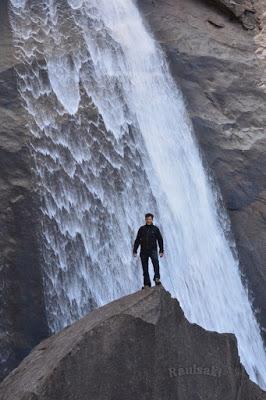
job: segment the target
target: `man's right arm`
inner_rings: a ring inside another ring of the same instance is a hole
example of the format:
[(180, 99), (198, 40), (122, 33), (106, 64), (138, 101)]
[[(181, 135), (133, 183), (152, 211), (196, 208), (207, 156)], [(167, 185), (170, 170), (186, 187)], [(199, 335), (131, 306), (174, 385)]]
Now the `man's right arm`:
[(134, 244), (133, 249), (133, 254), (136, 254), (139, 246), (140, 245), (141, 237), (141, 227), (140, 227), (137, 234)]

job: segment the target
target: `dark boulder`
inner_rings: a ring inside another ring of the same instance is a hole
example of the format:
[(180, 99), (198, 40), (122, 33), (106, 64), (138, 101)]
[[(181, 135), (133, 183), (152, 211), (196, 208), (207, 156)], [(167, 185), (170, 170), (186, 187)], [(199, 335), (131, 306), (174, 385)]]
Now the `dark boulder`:
[(83, 400), (87, 399), (100, 400), (151, 399), (166, 400), (194, 400), (198, 399), (211, 400), (253, 400), (266, 399), (266, 393), (250, 380), (239, 359), (236, 339), (233, 334), (206, 331), (196, 324), (188, 323), (178, 302), (162, 287), (154, 287), (122, 298), (94, 311), (59, 333), (41, 342), (0, 385), (0, 400)]

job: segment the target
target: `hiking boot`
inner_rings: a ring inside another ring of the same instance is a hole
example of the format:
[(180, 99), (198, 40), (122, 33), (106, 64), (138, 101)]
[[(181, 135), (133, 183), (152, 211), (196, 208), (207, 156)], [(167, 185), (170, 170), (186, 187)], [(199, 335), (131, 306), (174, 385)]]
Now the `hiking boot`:
[(141, 288), (144, 289), (150, 288), (150, 285), (145, 285)]
[(160, 279), (158, 278), (156, 278), (155, 281), (155, 285), (161, 285)]

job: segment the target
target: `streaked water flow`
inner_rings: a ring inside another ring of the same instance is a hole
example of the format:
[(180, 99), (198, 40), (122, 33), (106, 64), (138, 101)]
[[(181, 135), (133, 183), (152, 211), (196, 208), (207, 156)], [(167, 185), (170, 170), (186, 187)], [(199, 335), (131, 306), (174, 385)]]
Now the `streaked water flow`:
[(140, 263), (131, 257), (132, 242), (145, 212), (152, 211), (164, 236), (166, 255), (161, 262), (161, 274), (164, 285), (180, 302), (188, 319), (208, 329), (236, 334), (242, 362), (253, 380), (266, 388), (266, 359), (260, 332), (242, 283), (233, 244), (227, 238), (229, 230), (227, 218), (218, 206), (218, 197), (205, 173), (181, 93), (174, 83), (161, 50), (145, 26), (133, 0), (27, 0), (12, 0), (13, 26), (14, 38), (20, 63), (17, 69), (21, 94), (29, 116), (29, 128), (32, 133), (32, 149), (42, 201), (44, 276), (47, 312), (51, 328), (57, 331), (89, 310), (127, 293), (137, 290), (141, 284)]

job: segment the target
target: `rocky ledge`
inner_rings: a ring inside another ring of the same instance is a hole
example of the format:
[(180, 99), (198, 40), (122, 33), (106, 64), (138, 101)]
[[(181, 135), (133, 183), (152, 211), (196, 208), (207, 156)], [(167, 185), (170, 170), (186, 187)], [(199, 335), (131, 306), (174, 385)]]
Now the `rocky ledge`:
[(170, 399), (239, 400), (266, 399), (266, 393), (250, 380), (239, 358), (236, 339), (234, 334), (210, 332), (197, 325), (188, 322), (177, 300), (172, 298), (162, 287), (154, 287), (124, 297), (94, 311), (59, 333), (41, 342), (0, 385), (0, 400), (48, 400), (69, 399), (82, 400), (86, 399), (101, 400)]

